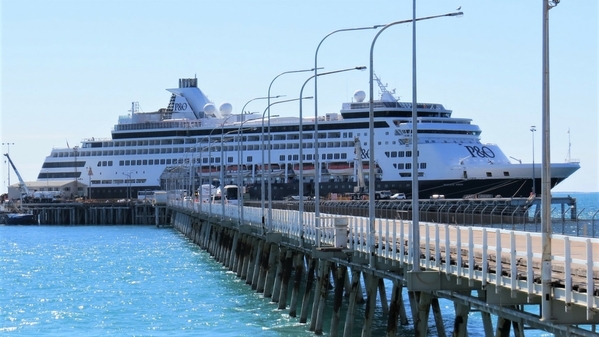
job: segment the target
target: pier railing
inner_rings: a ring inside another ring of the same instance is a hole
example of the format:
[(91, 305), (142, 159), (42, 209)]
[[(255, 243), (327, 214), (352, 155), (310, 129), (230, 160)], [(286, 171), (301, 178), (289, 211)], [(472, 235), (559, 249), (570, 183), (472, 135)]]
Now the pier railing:
[[(481, 283), (483, 287), (494, 287), (499, 301), (508, 301), (504, 295), (500, 295), (500, 289), (507, 290), (512, 298), (526, 296), (533, 304), (533, 298), (539, 299), (541, 295), (541, 234), (512, 230), (443, 224), (430, 222), (419, 222), (420, 240), (418, 244), (421, 270), (443, 274), (446, 278), (455, 277), (458, 283), (464, 282), (471, 285), (476, 281)], [(399, 219), (376, 219), (371, 230), (368, 217), (321, 214), (318, 228), (314, 212), (303, 212), (301, 219), (298, 211), (278, 209), (272, 209), (272, 224), (265, 223), (267, 216), (262, 208), (244, 206), (242, 222), (240, 209), (237, 205), (227, 204), (223, 206), (219, 204), (203, 204), (184, 201), (173, 201), (171, 206), (218, 217), (238, 226), (248, 226), (255, 234), (280, 233), (287, 244), (301, 247), (327, 247), (339, 249), (351, 258), (369, 263), (369, 256), (375, 256), (374, 263), (385, 265), (388, 269), (409, 267), (413, 259), (414, 245), (411, 221)], [(582, 238), (553, 234), (552, 239), (552, 271), (553, 297), (566, 313), (576, 306), (578, 315), (585, 313), (587, 320), (592, 320), (599, 307), (599, 239)], [(438, 284), (439, 290), (444, 290), (442, 277), (432, 279)]]

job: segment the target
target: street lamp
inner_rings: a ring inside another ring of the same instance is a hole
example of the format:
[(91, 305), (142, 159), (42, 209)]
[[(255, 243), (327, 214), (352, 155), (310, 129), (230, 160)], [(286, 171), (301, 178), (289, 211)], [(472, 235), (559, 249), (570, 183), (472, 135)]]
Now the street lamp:
[[(272, 231), (272, 225), (271, 227), (272, 219), (272, 183), (269, 178), (268, 187), (268, 225), (269, 223), (268, 232)], [(267, 96), (270, 97), (271, 88), (275, 80), (282, 75), (294, 73), (307, 72), (315, 70), (315, 68), (309, 69), (286, 71), (281, 73), (274, 77), (269, 86)], [(269, 98), (267, 102), (268, 116), (268, 145), (269, 149), (268, 154), (268, 162), (271, 162), (271, 156), (270, 158), (271, 153), (270, 149), (271, 145), (270, 134), (270, 109), (271, 103)]]
[[(303, 168), (303, 111), (302, 98), (299, 101), (299, 200), (299, 224), (301, 232), (301, 236), (303, 236), (303, 213), (304, 209), (303, 202), (304, 195)], [(364, 66), (359, 66), (355, 67), (321, 73), (310, 76), (303, 84), (300, 91), (299, 97), (303, 97), (303, 91), (307, 83), (313, 78), (320, 76), (356, 70), (363, 70), (367, 68)], [(317, 178), (320, 169), (317, 156), (315, 159), (315, 184), (319, 184)], [(319, 218), (317, 217), (315, 222), (317, 241), (318, 247), (320, 247), (319, 228)], [(318, 140), (317, 134), (316, 139), (315, 154), (317, 154)], [(319, 203), (319, 200), (315, 201)]]
[(251, 120), (246, 120), (241, 122), (239, 126), (237, 131), (238, 137), (238, 164), (237, 173), (238, 179), (237, 177), (238, 182), (237, 193), (238, 201), (237, 199), (240, 219), (240, 224), (243, 224), (244, 213), (243, 206), (243, 200), (244, 194), (242, 190), (244, 187), (244, 180), (243, 175), (241, 169), (243, 166), (242, 162), (243, 157), (242, 130), (243, 132), (242, 125)]
[[(243, 118), (245, 108), (251, 101), (267, 99), (269, 103), (271, 98), (276, 98), (283, 97), (279, 95), (271, 97), (270, 94), (270, 89), (266, 97), (257, 97), (250, 100), (246, 102), (242, 109), (241, 114)], [(243, 198), (244, 194), (238, 185), (238, 205), (240, 205), (240, 218), (242, 224), (243, 222)], [(241, 165), (243, 153), (242, 147), (242, 143), (240, 139), (241, 137), (241, 127), (245, 121), (240, 124), (238, 133), (239, 139), (238, 143), (241, 152), (238, 152), (238, 165)], [(244, 185), (243, 183), (243, 179), (240, 171), (238, 169), (238, 180), (242, 189)], [(262, 129), (264, 129), (264, 123), (262, 123)], [(264, 121), (264, 115), (263, 113), (262, 121)], [(264, 162), (264, 156), (262, 160)]]
[(315, 175), (314, 179), (315, 183), (315, 199), (314, 210), (316, 222), (316, 227), (319, 227), (320, 209), (320, 170), (321, 170), (319, 161), (318, 142), (318, 102), (317, 98), (318, 88), (318, 52), (323, 42), (331, 35), (341, 32), (356, 31), (360, 30), (377, 29), (385, 25), (375, 25), (371, 26), (350, 28), (339, 29), (331, 32), (322, 38), (317, 47), (315, 52), (314, 61), (314, 117), (315, 150)]
[(532, 190), (531, 195), (532, 197), (536, 197), (536, 189), (535, 172), (535, 168), (534, 149), (534, 133), (536, 130), (536, 126), (531, 126), (530, 130), (532, 135)]
[[(264, 117), (268, 111), (268, 130), (267, 134), (268, 140), (268, 163), (269, 167), (268, 174), (268, 183), (269, 187), (268, 194), (269, 206), (268, 204), (269, 211), (268, 226), (267, 230), (269, 233), (272, 229), (271, 225), (272, 217), (272, 212), (270, 211), (272, 207), (272, 183), (272, 179), (271, 174), (272, 170), (270, 166), (271, 164), (271, 156), (270, 117), (278, 117), (278, 115), (270, 115), (270, 107), (274, 105), (278, 104), (306, 99), (311, 99), (314, 97), (302, 97), (298, 98), (279, 101), (269, 104), (263, 113), (262, 120), (262, 134), (261, 155), (263, 163), (264, 161), (264, 151), (265, 147), (264, 136)], [(265, 200), (266, 196), (265, 189), (265, 177), (264, 162), (261, 168), (261, 198), (262, 220), (262, 224), (264, 227), (265, 219)]]
[[(464, 12), (453, 12), (451, 13), (410, 19), (393, 22), (386, 25), (380, 30), (377, 33), (373, 39), (370, 50), (369, 103), (369, 218), (370, 226), (369, 245), (372, 253), (374, 253), (375, 219), (375, 205), (374, 201), (375, 189), (375, 171), (374, 148), (374, 116), (373, 79), (374, 75), (373, 68), (373, 55), (375, 43), (382, 32), (392, 26), (405, 23), (415, 23), (415, 21), (420, 21), (443, 17), (462, 16)], [(413, 84), (412, 121), (412, 154), (413, 158), (412, 171), (412, 226), (414, 250), (418, 249), (419, 236), (418, 211), (418, 169), (414, 163), (417, 163), (417, 107), (416, 96), (415, 73), (415, 61), (413, 67)], [(419, 254), (413, 253), (413, 271), (419, 271)], [(374, 254), (370, 254), (370, 265), (374, 264)], [(414, 42), (413, 51), (413, 60), (415, 60), (414, 54), (415, 46)]]
[[(224, 127), (229, 118), (233, 117), (235, 115), (230, 115), (222, 121), (220, 131), (221, 129), (221, 169), (220, 174), (221, 180), (220, 184), (221, 192), (221, 200), (224, 189), (224, 167), (222, 163), (222, 154), (223, 156), (222, 147), (223, 137), (224, 131)], [(218, 128), (214, 128), (208, 135), (208, 142), (209, 148), (208, 146), (209, 156), (209, 170), (212, 171), (212, 144), (215, 143), (211, 141), (212, 133)], [(211, 199), (209, 203), (209, 215), (212, 216), (212, 207), (213, 199), (211, 194)], [(210, 174), (209, 176), (211, 180), (209, 184), (212, 184), (212, 175)], [(224, 214), (224, 200), (223, 202), (222, 208)], [(209, 190), (212, 191), (212, 186)]]
[(542, 294), (541, 309), (541, 321), (552, 321), (552, 308), (551, 295), (553, 290), (551, 275), (552, 277), (551, 216), (551, 189), (550, 144), (550, 94), (549, 71), (549, 10), (557, 6), (560, 0), (543, 0), (542, 31), (542, 128), (542, 154), (541, 193), (542, 214), (541, 218), (542, 226), (542, 254), (541, 277), (541, 290)]

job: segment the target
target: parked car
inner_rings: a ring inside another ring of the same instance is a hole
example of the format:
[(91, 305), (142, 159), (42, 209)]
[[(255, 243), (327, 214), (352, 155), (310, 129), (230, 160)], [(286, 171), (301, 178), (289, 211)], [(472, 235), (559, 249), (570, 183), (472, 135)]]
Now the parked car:
[(402, 200), (406, 199), (406, 197), (405, 193), (397, 193), (393, 194), (390, 198), (390, 199), (395, 200)]

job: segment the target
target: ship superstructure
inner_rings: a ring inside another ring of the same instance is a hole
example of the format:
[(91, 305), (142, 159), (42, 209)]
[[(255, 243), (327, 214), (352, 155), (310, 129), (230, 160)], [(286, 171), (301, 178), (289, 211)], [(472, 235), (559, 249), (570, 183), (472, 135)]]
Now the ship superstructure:
[[(344, 103), (340, 112), (318, 117), (318, 136), (313, 118), (304, 118), (301, 131), (298, 117), (277, 117), (265, 122), (262, 114), (232, 114), (232, 106), (226, 102), (217, 108), (198, 87), (196, 78), (179, 80), (179, 88), (167, 89), (172, 94), (168, 106), (155, 112), (139, 112), (135, 103), (127, 116), (121, 116), (109, 139), (88, 138), (75, 148), (54, 149), (44, 162), (37, 180), (88, 181), (93, 198), (120, 198), (135, 195), (138, 191), (163, 189), (191, 191), (202, 184), (225, 185), (243, 185), (253, 198), (260, 198), (262, 180), (270, 180), (274, 200), (298, 194), (300, 182), (304, 184), (304, 194), (314, 194), (316, 170), (318, 170), (320, 194), (352, 192), (356, 184), (356, 170), (362, 165), (365, 181), (370, 180), (368, 166), (370, 156), (374, 154), (376, 189), (411, 194), (412, 174), (412, 103), (399, 101), (376, 77), (381, 93), (380, 99), (374, 102), (374, 134), (376, 153), (369, 153), (369, 105), (363, 91), (356, 91), (353, 102)], [(528, 196), (531, 192), (534, 176), (538, 180), (535, 185), (540, 190), (541, 165), (511, 163), (497, 144), (481, 143), (481, 130), (471, 119), (453, 117), (452, 112), (439, 103), (418, 103), (418, 179), (421, 199), (436, 195), (459, 197), (478, 194), (510, 196)], [(579, 163), (567, 162), (551, 165), (552, 187), (580, 168)], [(355, 158), (355, 140), (362, 142), (361, 163)], [(319, 167), (315, 167), (314, 147), (318, 145)], [(299, 157), (300, 136), (303, 144), (303, 159)], [(303, 182), (298, 181), (302, 169)]]

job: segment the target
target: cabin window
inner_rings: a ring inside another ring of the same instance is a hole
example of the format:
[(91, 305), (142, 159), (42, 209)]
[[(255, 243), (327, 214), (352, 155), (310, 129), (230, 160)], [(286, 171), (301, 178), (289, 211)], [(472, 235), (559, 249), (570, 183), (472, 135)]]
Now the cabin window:
[(412, 151), (406, 151), (406, 157), (412, 157)]
[(340, 159), (340, 154), (339, 153), (335, 153), (333, 157), (335, 157), (332, 159)]
[(285, 161), (285, 157), (286, 156), (283, 155), (279, 156), (279, 161)]
[(509, 172), (505, 171), (503, 173), (504, 176), (508, 177), (509, 176)]
[(411, 163), (406, 163), (405, 165), (405, 169), (411, 169)]
[(427, 167), (426, 163), (419, 163), (420, 169), (426, 169)]
[(411, 173), (409, 172), (406, 172), (398, 174), (401, 176), (399, 177), (411, 177)]
[(488, 177), (492, 177), (492, 173), (490, 172), (486, 172), (486, 176)]

